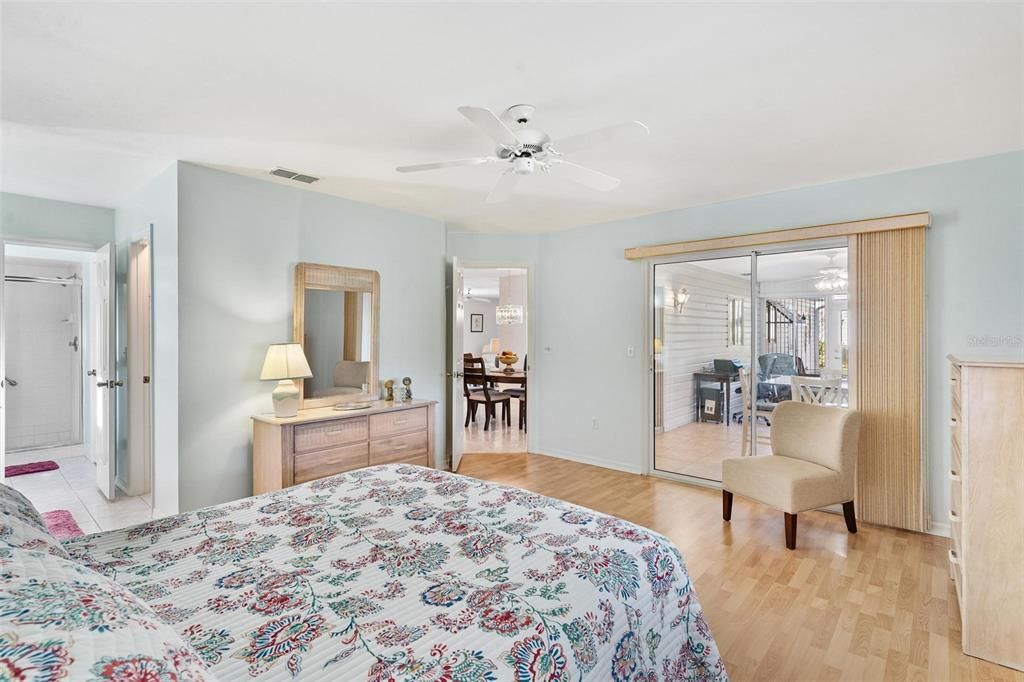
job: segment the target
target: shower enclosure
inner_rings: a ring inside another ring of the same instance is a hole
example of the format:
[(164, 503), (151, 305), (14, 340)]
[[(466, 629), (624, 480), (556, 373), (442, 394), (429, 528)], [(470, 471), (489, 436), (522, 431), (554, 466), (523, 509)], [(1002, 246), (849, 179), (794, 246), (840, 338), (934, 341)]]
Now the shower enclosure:
[(6, 264), (5, 308), (9, 323), (6, 335), (6, 364), (4, 381), (7, 397), (5, 414), (7, 447), (9, 451), (34, 449), (81, 443), (83, 439), (82, 389), (83, 295), (81, 264), (33, 259), (8, 258)]

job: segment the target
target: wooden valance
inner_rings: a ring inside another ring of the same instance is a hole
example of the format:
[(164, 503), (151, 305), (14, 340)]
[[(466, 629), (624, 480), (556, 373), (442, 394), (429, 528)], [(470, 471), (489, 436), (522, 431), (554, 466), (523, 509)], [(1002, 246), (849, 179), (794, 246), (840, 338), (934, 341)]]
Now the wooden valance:
[(686, 241), (657, 245), (633, 247), (625, 250), (625, 258), (631, 260), (724, 249), (837, 237), (869, 233), (925, 227), (930, 226), (930, 215), (927, 211), (908, 214), (820, 225), (780, 229), (740, 235)]

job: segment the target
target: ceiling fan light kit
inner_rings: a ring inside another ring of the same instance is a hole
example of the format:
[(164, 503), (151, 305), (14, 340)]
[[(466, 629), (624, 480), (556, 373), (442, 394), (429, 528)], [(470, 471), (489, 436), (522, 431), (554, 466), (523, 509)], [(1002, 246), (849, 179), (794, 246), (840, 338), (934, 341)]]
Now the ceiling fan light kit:
[(459, 107), (459, 112), (497, 144), (494, 154), (489, 156), (396, 167), (397, 172), (417, 172), (451, 167), (484, 165), (502, 162), (508, 166), (486, 198), (486, 203), (496, 203), (510, 199), (520, 177), (542, 172), (552, 172), (574, 182), (598, 191), (607, 192), (620, 185), (619, 179), (595, 170), (567, 161), (561, 157), (566, 153), (645, 137), (649, 132), (647, 126), (638, 121), (623, 123), (555, 141), (544, 131), (530, 126), (530, 120), (536, 109), (532, 104), (519, 104), (509, 107), (500, 118), (487, 108), (468, 106)]

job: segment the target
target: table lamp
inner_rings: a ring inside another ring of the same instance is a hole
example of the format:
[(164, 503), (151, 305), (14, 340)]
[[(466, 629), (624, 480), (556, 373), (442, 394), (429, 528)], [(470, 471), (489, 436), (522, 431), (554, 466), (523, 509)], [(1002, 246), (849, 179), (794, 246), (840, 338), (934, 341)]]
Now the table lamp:
[(267, 351), (260, 377), (262, 381), (275, 380), (279, 382), (272, 394), (275, 416), (281, 418), (297, 416), (300, 399), (300, 391), (293, 380), (309, 378), (313, 376), (300, 344), (296, 343), (271, 344)]

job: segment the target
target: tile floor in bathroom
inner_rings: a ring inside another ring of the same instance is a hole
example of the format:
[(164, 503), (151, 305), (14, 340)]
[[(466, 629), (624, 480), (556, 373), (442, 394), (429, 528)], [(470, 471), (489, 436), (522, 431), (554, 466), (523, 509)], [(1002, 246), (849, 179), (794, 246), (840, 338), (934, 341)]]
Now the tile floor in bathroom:
[(56, 470), (5, 478), (4, 483), (20, 491), (42, 512), (58, 509), (65, 509), (71, 512), (79, 526), (86, 534), (132, 526), (152, 519), (152, 509), (143, 497), (118, 496), (114, 501), (108, 501), (96, 488), (94, 467), (90, 460), (87, 447), (83, 445), (7, 453), (6, 465), (29, 463), (35, 461), (54, 460), (61, 467)]

